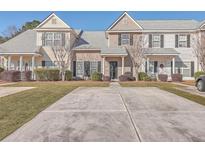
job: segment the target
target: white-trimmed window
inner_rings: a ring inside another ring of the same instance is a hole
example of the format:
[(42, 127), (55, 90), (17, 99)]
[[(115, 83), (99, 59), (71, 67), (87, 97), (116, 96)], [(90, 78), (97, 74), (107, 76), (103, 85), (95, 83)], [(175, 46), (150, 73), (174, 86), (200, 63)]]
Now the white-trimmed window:
[(62, 34), (60, 33), (54, 33), (54, 46), (61, 46), (62, 44)]
[(181, 34), (177, 37), (179, 37), (178, 40), (179, 47), (187, 47), (187, 35), (183, 34)]
[(52, 46), (53, 42), (53, 33), (47, 32), (49, 33), (45, 33), (45, 46)]
[(121, 45), (129, 45), (130, 43), (130, 34), (121, 34)]
[(62, 44), (63, 38), (62, 37), (62, 33), (58, 32), (46, 32), (44, 35), (44, 40), (42, 40), (46, 43), (43, 45), (48, 46), (62, 46), (63, 42)]
[(98, 61), (92, 61), (90, 62), (90, 66), (91, 74), (93, 74), (94, 72), (98, 72)]
[(76, 61), (76, 76), (83, 76), (84, 74), (84, 61)]
[(156, 34), (158, 35), (153, 35), (152, 38), (152, 46), (155, 48), (160, 48), (160, 35)]

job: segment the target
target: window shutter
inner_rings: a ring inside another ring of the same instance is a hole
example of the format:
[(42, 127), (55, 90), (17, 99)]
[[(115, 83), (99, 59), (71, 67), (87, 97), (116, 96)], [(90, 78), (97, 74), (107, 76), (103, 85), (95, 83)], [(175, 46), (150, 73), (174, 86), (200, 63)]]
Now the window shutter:
[(121, 34), (118, 34), (118, 44), (120, 47), (121, 43)]
[(47, 62), (43, 61), (42, 62), (42, 67), (45, 67), (45, 63)]
[(149, 34), (149, 48), (152, 48), (152, 34)]
[(45, 46), (45, 33), (46, 32), (42, 33), (42, 46)]
[(175, 48), (178, 48), (178, 35), (175, 35)]
[(160, 47), (163, 48), (164, 48), (164, 35), (159, 36), (161, 37), (160, 40)]
[(98, 72), (101, 73), (101, 61), (98, 61)]
[(62, 46), (65, 46), (65, 33), (60, 34), (62, 35)]
[(145, 73), (147, 73), (147, 60), (145, 63)]
[(130, 44), (132, 47), (133, 43), (133, 34), (130, 34)]
[(73, 76), (76, 77), (76, 61), (73, 61)]
[(188, 34), (187, 37), (187, 47), (190, 48), (190, 34)]
[(194, 75), (194, 61), (191, 61), (191, 77), (195, 76)]
[(171, 74), (173, 74), (173, 61), (171, 61)]
[(154, 61), (154, 73), (157, 73), (158, 61)]

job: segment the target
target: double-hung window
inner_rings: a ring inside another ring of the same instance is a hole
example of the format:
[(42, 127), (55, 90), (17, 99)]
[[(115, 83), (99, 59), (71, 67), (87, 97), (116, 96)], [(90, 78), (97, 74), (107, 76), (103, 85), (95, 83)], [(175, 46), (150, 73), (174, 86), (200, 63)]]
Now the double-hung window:
[(43, 41), (44, 41), (43, 46), (61, 46), (64, 44), (62, 43), (63, 37), (62, 39), (63, 34), (62, 36), (63, 33), (57, 32), (47, 32), (43, 34), (45, 35), (44, 36)]
[(160, 35), (153, 35), (152, 43), (154, 48), (160, 48)]
[(186, 35), (182, 34), (184, 35), (179, 35), (179, 42), (178, 40), (179, 47), (187, 47), (187, 35)]
[(45, 33), (45, 39), (44, 37), (45, 41), (45, 46), (52, 46), (53, 42), (53, 33), (47, 32), (49, 33)]
[(130, 34), (121, 34), (121, 45), (129, 45), (130, 43)]

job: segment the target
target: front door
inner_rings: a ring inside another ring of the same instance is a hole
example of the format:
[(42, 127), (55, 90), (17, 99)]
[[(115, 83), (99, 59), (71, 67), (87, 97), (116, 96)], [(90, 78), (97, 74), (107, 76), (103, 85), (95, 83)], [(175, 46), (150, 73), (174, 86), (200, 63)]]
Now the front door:
[(113, 79), (117, 79), (117, 61), (111, 61), (110, 64), (110, 78)]

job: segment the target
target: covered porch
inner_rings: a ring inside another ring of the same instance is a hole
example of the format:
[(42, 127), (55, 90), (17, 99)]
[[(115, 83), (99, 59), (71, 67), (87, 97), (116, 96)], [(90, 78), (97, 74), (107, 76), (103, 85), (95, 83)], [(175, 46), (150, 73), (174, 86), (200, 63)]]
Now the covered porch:
[(124, 48), (109, 48), (101, 51), (102, 63), (102, 74), (107, 77), (110, 77), (111, 80), (118, 80), (119, 78), (119, 76), (123, 75), (126, 71), (130, 71), (126, 65), (127, 57), (128, 54)]
[(13, 54), (9, 53), (0, 54), (5, 58), (5, 60), (3, 66), (5, 70), (11, 71), (9, 70), (14, 70), (22, 72), (28, 71), (32, 71), (32, 79), (34, 79), (35, 78), (34, 73), (34, 69), (41, 65), (41, 55), (36, 53), (26, 53), (28, 54), (23, 53)]
[(149, 48), (148, 50), (147, 48), (145, 55), (146, 55), (145, 68), (145, 72), (149, 75), (155, 75), (157, 76), (159, 74), (167, 74), (170, 79), (172, 74), (178, 73), (176, 67), (176, 57), (177, 57), (179, 53), (175, 50), (173, 49), (155, 48)]

